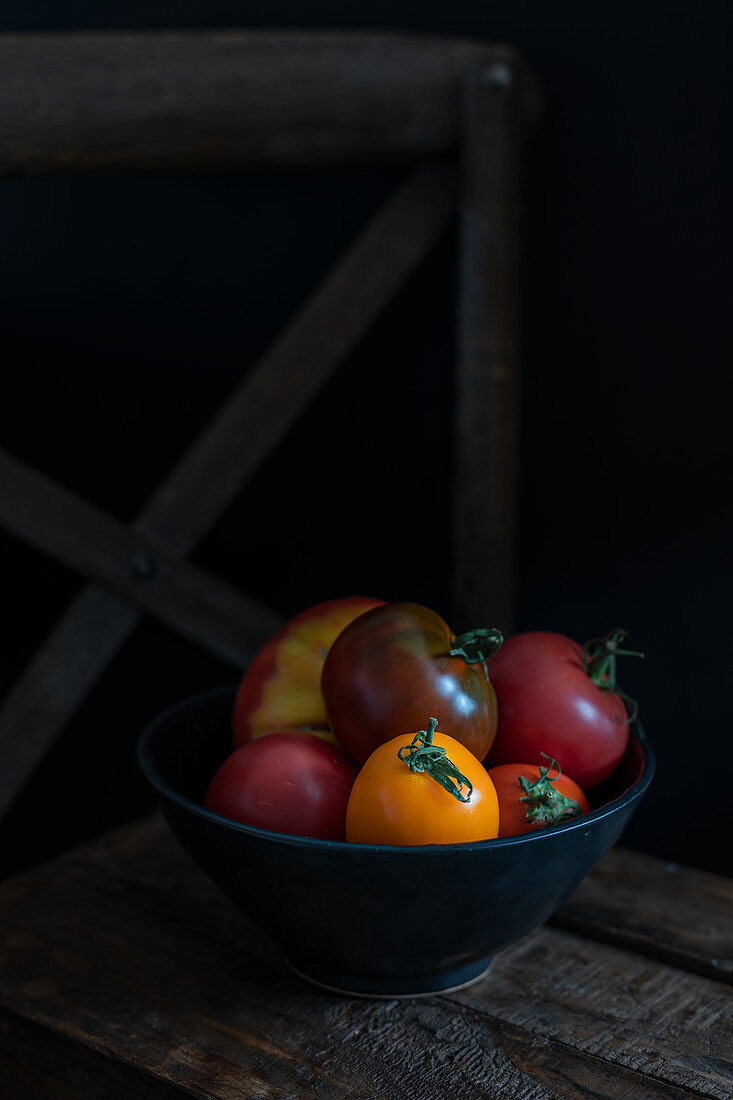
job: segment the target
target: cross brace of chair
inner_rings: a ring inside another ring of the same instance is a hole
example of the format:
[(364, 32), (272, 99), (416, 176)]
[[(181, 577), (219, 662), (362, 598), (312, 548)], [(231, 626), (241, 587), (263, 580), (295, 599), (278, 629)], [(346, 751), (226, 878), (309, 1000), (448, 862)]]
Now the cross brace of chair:
[[(0, 36), (4, 81), (0, 88), (0, 173), (82, 171), (108, 167), (175, 167), (187, 164), (333, 163), (365, 156), (423, 162), (353, 241), (154, 492), (130, 526), (14, 457), (0, 451), (0, 525), (87, 579), (0, 707), (0, 818), (144, 615), (148, 614), (240, 669), (281, 620), (272, 610), (185, 561), (432, 248), (460, 208), (454, 519), (454, 614), (461, 629), (483, 620), (509, 629), (513, 613), (517, 395), (517, 316), (519, 199), (524, 140), (538, 105), (531, 76), (510, 49), (477, 43), (379, 35), (231, 32), (91, 32), (67, 36)], [(437, 162), (459, 152), (460, 168)], [(34, 98), (43, 91), (42, 111)]]
[(0, 522), (10, 532), (91, 580), (73, 600), (0, 709), (0, 815), (9, 808), (14, 796), (136, 626), (141, 613), (147, 613), (240, 669), (281, 621), (273, 611), (185, 561), (337, 367), (438, 240), (455, 210), (455, 171), (448, 166), (418, 169), (372, 219), (217, 413), (145, 505), (130, 527), (7, 453), (0, 452)]

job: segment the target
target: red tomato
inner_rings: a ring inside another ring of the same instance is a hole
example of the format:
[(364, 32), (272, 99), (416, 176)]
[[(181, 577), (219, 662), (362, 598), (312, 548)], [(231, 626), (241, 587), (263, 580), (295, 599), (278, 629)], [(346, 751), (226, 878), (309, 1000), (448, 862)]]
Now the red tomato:
[(225, 760), (212, 779), (204, 801), (205, 808), (232, 820), (276, 832), (341, 841), (345, 840), (345, 817), (350, 792), (356, 777), (356, 768), (341, 750), (312, 734), (277, 731), (237, 749)]
[(327, 601), (302, 611), (283, 625), (256, 654), (243, 676), (236, 697), (233, 715), (232, 746), (236, 748), (274, 730), (305, 728), (335, 742), (327, 726), (326, 713), (320, 689), (321, 672), (326, 655), (336, 637), (355, 617), (384, 602), (370, 597), (346, 597)]
[(554, 760), (550, 760), (549, 767), (527, 764), (503, 764), (490, 769), (488, 773), (494, 785), (498, 797), (500, 818), (499, 837), (510, 836), (533, 831), (567, 820), (589, 811), (589, 805), (581, 788), (568, 776), (561, 773)]
[(427, 712), (437, 714), (443, 727), (480, 760), (487, 754), (496, 730), (496, 700), (486, 667), (486, 661), (501, 643), (502, 637), (497, 630), (476, 630), (456, 638), (444, 620), (432, 610), (413, 603), (394, 603), (378, 607), (359, 616), (336, 638), (324, 663), (321, 686), (329, 723), (339, 743), (357, 764), (362, 765), (378, 745), (409, 730), (419, 730)]
[(508, 638), (490, 664), (491, 677), (497, 697), (499, 717), (497, 735), (486, 760), (486, 767), (523, 760), (539, 763), (542, 752), (552, 757), (585, 791), (594, 788), (612, 773), (624, 756), (629, 738), (629, 715), (623, 700), (615, 689), (615, 657), (622, 651), (617, 648), (622, 633), (616, 632), (597, 644), (590, 659), (586, 662), (582, 647), (570, 638), (551, 632), (527, 632)]

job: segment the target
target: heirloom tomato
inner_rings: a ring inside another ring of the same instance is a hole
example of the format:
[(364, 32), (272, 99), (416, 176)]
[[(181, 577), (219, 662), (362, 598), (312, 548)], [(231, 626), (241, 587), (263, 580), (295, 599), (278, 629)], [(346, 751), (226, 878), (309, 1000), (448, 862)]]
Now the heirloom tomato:
[(615, 658), (629, 652), (618, 648), (624, 632), (616, 631), (583, 647), (568, 637), (551, 632), (528, 632), (509, 637), (491, 663), (492, 682), (497, 696), (499, 715), (497, 735), (486, 761), (487, 767), (519, 760), (540, 764), (540, 753), (547, 753), (586, 791), (595, 787), (611, 774), (624, 756), (629, 738), (629, 715), (622, 695), (616, 684)]
[(346, 839), (355, 843), (402, 845), (450, 844), (496, 838), (499, 827), (499, 807), (495, 789), (485, 769), (472, 753), (452, 737), (436, 732), (436, 719), (431, 718), (427, 728), (413, 735), (401, 735), (377, 747), (359, 773), (352, 789), (347, 809)]
[(235, 748), (275, 730), (290, 729), (305, 729), (329, 740), (335, 740), (328, 731), (326, 715), (320, 689), (321, 672), (326, 655), (335, 638), (354, 619), (365, 611), (380, 605), (383, 601), (367, 597), (349, 597), (326, 601), (303, 611), (284, 624), (257, 653), (244, 673), (235, 700), (232, 728), (232, 743)]
[(414, 603), (397, 603), (380, 606), (356, 618), (335, 640), (324, 663), (321, 684), (329, 724), (339, 743), (359, 766), (364, 763), (376, 747), (407, 730), (418, 730), (426, 712), (438, 713), (447, 729), (480, 760), (486, 755), (495, 735), (497, 715), (495, 694), (488, 675), (487, 661), (501, 644), (502, 636), (497, 630), (477, 630), (455, 637), (443, 619), (433, 611)]
[(489, 769), (488, 773), (494, 785), (498, 797), (500, 818), (499, 837), (511, 836), (533, 831), (576, 817), (589, 811), (588, 802), (581, 788), (568, 776), (563, 774), (554, 760), (550, 759), (549, 766), (526, 764), (503, 764)]
[(277, 731), (238, 748), (223, 762), (210, 783), (204, 803), (206, 809), (237, 822), (277, 832), (340, 841), (345, 840), (345, 815), (349, 796), (356, 774), (353, 764), (339, 748), (312, 734)]

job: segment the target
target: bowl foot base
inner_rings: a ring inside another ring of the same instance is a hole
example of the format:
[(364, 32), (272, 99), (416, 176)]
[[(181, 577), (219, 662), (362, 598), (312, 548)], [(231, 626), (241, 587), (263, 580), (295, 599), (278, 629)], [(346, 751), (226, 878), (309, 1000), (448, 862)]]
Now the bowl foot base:
[(488, 972), (491, 962), (490, 956), (454, 970), (439, 973), (413, 976), (373, 975), (331, 969), (311, 960), (295, 956), (286, 960), (291, 969), (302, 978), (326, 990), (346, 995), (371, 998), (390, 999), (427, 997), (442, 993), (457, 991), (478, 981)]

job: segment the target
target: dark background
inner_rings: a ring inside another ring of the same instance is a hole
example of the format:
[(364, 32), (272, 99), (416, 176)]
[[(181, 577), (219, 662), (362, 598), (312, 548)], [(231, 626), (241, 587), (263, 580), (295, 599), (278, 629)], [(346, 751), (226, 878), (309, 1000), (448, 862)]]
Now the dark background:
[[(582, 639), (622, 624), (648, 658), (625, 666), (621, 683), (636, 698), (660, 761), (656, 781), (624, 838), (626, 845), (698, 866), (730, 873), (729, 744), (729, 415), (721, 390), (729, 365), (731, 135), (730, 6), (723, 3), (546, 4), (536, 0), (471, 3), (180, 2), (32, 3), (6, 0), (0, 31), (203, 26), (395, 28), (510, 42), (520, 49), (541, 79), (546, 113), (530, 149), (524, 238), (522, 455), (519, 628), (551, 628)], [(5, 383), (1, 414), (4, 445), (119, 516), (131, 519), (151, 489), (353, 235), (402, 177), (398, 168), (181, 174), (5, 181), (0, 184), (0, 309)], [(451, 361), (454, 343), (455, 240), (447, 237), (196, 554), (196, 561), (289, 614), (323, 598), (355, 592), (423, 601), (445, 611), (448, 602)], [(153, 806), (135, 766), (134, 744), (140, 728), (158, 709), (194, 691), (233, 680), (232, 670), (146, 621), (49, 755), (0, 829), (0, 873), (18, 869)], [(3, 534), (1, 688), (8, 688), (78, 587), (78, 578)]]

